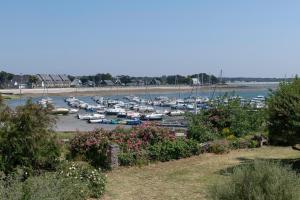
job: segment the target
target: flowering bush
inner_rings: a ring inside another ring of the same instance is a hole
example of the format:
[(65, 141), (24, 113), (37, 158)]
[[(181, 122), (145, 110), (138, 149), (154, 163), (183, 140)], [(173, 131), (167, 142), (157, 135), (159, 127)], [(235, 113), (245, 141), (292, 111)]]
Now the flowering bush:
[(100, 166), (104, 168), (108, 167), (107, 166), (107, 149), (110, 142), (109, 139), (109, 132), (103, 129), (98, 129), (94, 131), (87, 133), (80, 133), (71, 140), (69, 148), (71, 157), (76, 160), (76, 158), (77, 158), (81, 156), (85, 157), (82, 159), (89, 161), (92, 165), (96, 166)]
[[(83, 156), (83, 159), (88, 161), (93, 165), (99, 167), (108, 168), (107, 162), (108, 148), (109, 144), (118, 144), (120, 151), (118, 157), (121, 165), (136, 165), (148, 163), (151, 160), (161, 160), (161, 161), (190, 156), (196, 154), (195, 145), (197, 143), (187, 140), (182, 141), (177, 140), (174, 132), (169, 129), (156, 126), (151, 123), (147, 123), (130, 129), (126, 129), (119, 127), (109, 132), (101, 129), (88, 133), (82, 133), (78, 135), (70, 141), (70, 149), (72, 158), (78, 158), (78, 156)], [(162, 156), (155, 156), (149, 157), (150, 149), (154, 151), (161, 148), (166, 148), (166, 151), (163, 156), (163, 149), (158, 153)]]
[(96, 169), (85, 163), (79, 162), (67, 162), (61, 166), (58, 173), (59, 175), (67, 178), (71, 177), (79, 180), (87, 186), (89, 190), (89, 197), (94, 198), (98, 198), (104, 193), (106, 180), (105, 176), (102, 174), (100, 169)]

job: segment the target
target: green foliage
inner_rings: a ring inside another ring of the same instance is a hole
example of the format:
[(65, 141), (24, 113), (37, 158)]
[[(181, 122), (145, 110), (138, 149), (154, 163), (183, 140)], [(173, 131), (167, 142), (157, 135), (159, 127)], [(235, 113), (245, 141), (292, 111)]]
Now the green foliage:
[(210, 152), (217, 154), (221, 154), (228, 153), (230, 150), (229, 142), (226, 140), (217, 140), (210, 143), (209, 153)]
[(72, 199), (80, 200), (84, 200), (88, 198), (88, 187), (78, 179), (71, 177), (67, 177), (69, 178), (59, 176), (55, 173), (48, 173), (38, 176), (29, 177), (25, 182), (15, 179), (11, 177), (6, 177), (6, 180), (0, 180), (0, 199), (13, 200), (38, 200), (42, 199), (63, 200), (74, 200)]
[(72, 178), (76, 180), (80, 180), (81, 183), (87, 186), (88, 190), (87, 192), (89, 197), (93, 198), (97, 198), (101, 197), (105, 190), (106, 179), (104, 175), (101, 173), (100, 169), (96, 169), (92, 167), (86, 163), (80, 162), (67, 162), (62, 165), (58, 171), (59, 176), (67, 178)]
[(196, 141), (184, 139), (177, 139), (173, 141), (167, 140), (157, 143), (153, 145), (148, 148), (149, 154), (149, 158), (152, 160), (163, 161), (167, 161), (176, 159), (189, 157), (200, 153), (200, 147), (198, 143)]
[(268, 121), (268, 126), (269, 132), (270, 142), (274, 144), (294, 144), (300, 142), (300, 79), (296, 77), (293, 81), (289, 83), (285, 82), (282, 82), (277, 90), (271, 92), (270, 96), (267, 101), (268, 109), (267, 107)]
[(217, 131), (215, 131), (212, 127), (212, 125), (207, 122), (209, 121), (205, 121), (205, 116), (201, 114), (196, 115), (192, 116), (191, 116), (189, 120), (190, 122), (189, 124), (188, 137), (197, 141), (201, 143), (214, 140), (215, 139), (218, 137)]
[(16, 166), (21, 166), (29, 170), (48, 169), (52, 169), (57, 165), (60, 154), (59, 145), (51, 128), (55, 121), (55, 119), (50, 115), (48, 110), (38, 105), (28, 101), (25, 106), (18, 106), (15, 111), (13, 111), (7, 108), (5, 113), (0, 119), (2, 124), (0, 128), (0, 157), (1, 169), (7, 173), (11, 172)]
[(229, 181), (224, 183), (220, 183), (212, 187), (210, 193), (211, 199), (218, 200), (286, 200), (296, 200), (300, 199), (300, 177), (293, 171), (288, 167), (284, 167), (277, 163), (260, 161), (256, 161), (252, 164), (246, 164), (240, 167), (235, 167)]
[(110, 144), (109, 137), (109, 132), (103, 129), (99, 129), (92, 132), (84, 133), (80, 133), (70, 140), (69, 151), (70, 149), (70, 154), (71, 158), (75, 159), (79, 157), (84, 157), (84, 160), (88, 161), (94, 166), (105, 168), (109, 167), (108, 166), (107, 159), (107, 153), (109, 142)]
[(84, 200), (90, 198), (100, 198), (104, 192), (106, 180), (105, 176), (98, 170), (85, 163), (65, 162), (60, 165), (57, 172), (47, 172), (37, 176), (31, 176), (24, 178), (26, 176), (26, 172), (21, 169), (15, 172), (5, 176), (0, 174), (0, 199), (17, 200), (38, 200), (42, 199), (65, 200), (81, 199)]
[(121, 127), (117, 127), (115, 130), (107, 131), (101, 129), (88, 133), (79, 134), (70, 141), (70, 150), (72, 159), (80, 158), (89, 162), (94, 166), (99, 167), (108, 168), (108, 148), (109, 144), (118, 144), (120, 152), (118, 156), (120, 164), (124, 166), (135, 165), (140, 165), (148, 163), (151, 161), (164, 161), (186, 157), (198, 154), (200, 151), (200, 147), (196, 141), (188, 139), (177, 139), (174, 134), (170, 129), (158, 127), (152, 124), (146, 124), (129, 129), (125, 129)]
[(136, 165), (140, 166), (149, 163), (148, 152), (144, 150), (143, 151), (137, 152), (132, 151), (126, 152), (120, 152), (118, 156), (119, 161), (121, 166), (132, 166)]
[(234, 135), (236, 137), (241, 137), (250, 133), (254, 131), (257, 131), (263, 128), (265, 118), (263, 110), (256, 109), (248, 104), (242, 104), (238, 98), (229, 98), (226, 94), (224, 97), (212, 103), (211, 108), (207, 110), (202, 111), (196, 115), (189, 115), (189, 137), (196, 140), (200, 142), (204, 142), (211, 141), (219, 137), (226, 137), (230, 135)]

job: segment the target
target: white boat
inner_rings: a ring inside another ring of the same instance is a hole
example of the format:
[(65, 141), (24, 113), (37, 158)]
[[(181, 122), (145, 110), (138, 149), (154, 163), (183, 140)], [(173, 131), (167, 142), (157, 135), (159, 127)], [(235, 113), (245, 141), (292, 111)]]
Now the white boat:
[(79, 109), (71, 108), (68, 110), (69, 114), (75, 114), (79, 112)]
[(145, 120), (162, 120), (163, 116), (163, 114), (157, 113), (153, 113), (146, 115), (142, 118)]
[(109, 108), (107, 109), (106, 110), (106, 114), (109, 115), (117, 115), (119, 113), (125, 112), (125, 110), (121, 108)]
[(90, 118), (89, 123), (102, 123), (103, 121), (103, 119), (91, 119)]
[(127, 113), (127, 118), (133, 119), (136, 118), (140, 118), (141, 116), (141, 114), (137, 112), (127, 112), (126, 115)]
[(171, 116), (181, 116), (185, 114), (185, 112), (181, 110), (177, 110), (173, 111), (170, 111), (169, 114)]
[(149, 106), (139, 106), (137, 110), (141, 112), (154, 112), (155, 110), (153, 107)]
[(103, 119), (105, 118), (105, 115), (96, 113), (92, 114), (84, 114), (82, 115), (78, 114), (78, 119), (87, 120)]
[(58, 114), (65, 115), (69, 113), (69, 109), (67, 108), (55, 108), (50, 112), (53, 114), (57, 114), (60, 115)]

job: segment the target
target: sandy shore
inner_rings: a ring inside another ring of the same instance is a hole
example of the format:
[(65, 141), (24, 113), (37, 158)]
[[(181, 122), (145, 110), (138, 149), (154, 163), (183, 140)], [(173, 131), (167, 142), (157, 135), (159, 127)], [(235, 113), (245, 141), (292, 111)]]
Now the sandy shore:
[[(162, 86), (140, 87), (106, 87), (84, 88), (51, 88), (47, 89), (48, 96), (82, 96), (103, 95), (109, 95), (130, 94), (134, 94), (150, 92), (153, 93), (165, 93), (179, 91), (190, 91), (195, 90), (198, 88), (189, 86), (183, 85), (185, 86)], [(261, 85), (218, 85), (216, 86), (199, 86), (198, 89), (199, 91), (217, 90), (227, 91), (240, 90), (261, 90), (275, 86)], [(41, 88), (37, 88), (33, 89), (22, 89), (21, 94), (25, 96), (39, 96), (45, 92), (45, 90)], [(17, 89), (0, 89), (0, 93), (4, 94), (19, 95), (21, 90)]]

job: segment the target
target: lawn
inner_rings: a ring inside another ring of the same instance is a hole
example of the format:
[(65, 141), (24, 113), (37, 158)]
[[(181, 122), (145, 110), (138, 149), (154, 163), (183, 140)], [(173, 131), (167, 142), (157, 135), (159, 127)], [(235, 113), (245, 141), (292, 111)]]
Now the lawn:
[(257, 149), (236, 150), (224, 155), (206, 154), (185, 159), (162, 163), (151, 164), (147, 166), (138, 167), (120, 168), (107, 173), (108, 178), (107, 191), (103, 199), (106, 200), (113, 200), (117, 199), (124, 200), (137, 200), (156, 199), (160, 200), (175, 199), (181, 200), (185, 199), (190, 200), (194, 200), (207, 199), (207, 192), (210, 185), (221, 181), (225, 181), (228, 177), (221, 172), (246, 160), (259, 158), (260, 159), (293, 159), (300, 158), (300, 152), (293, 150), (289, 147), (265, 147)]

